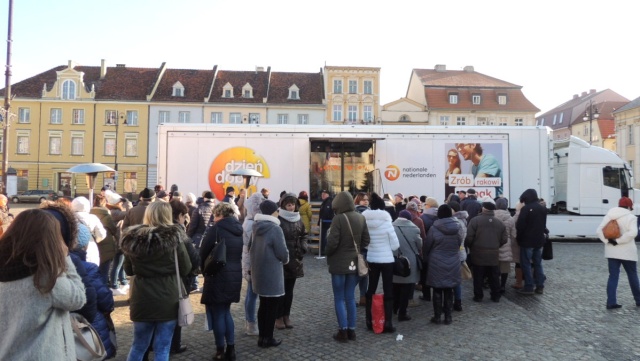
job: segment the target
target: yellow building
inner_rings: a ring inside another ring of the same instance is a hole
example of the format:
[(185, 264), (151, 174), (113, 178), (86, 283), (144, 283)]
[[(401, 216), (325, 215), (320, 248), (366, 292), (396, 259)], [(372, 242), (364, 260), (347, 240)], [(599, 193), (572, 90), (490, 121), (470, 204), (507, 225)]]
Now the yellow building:
[(353, 124), (358, 123), (363, 124), (378, 121), (379, 117), (380, 75), (380, 68), (368, 67), (358, 67), (324, 66), (324, 73), (325, 95), (327, 104), (326, 109), (326, 124), (347, 123)]
[(616, 152), (624, 159), (628, 162), (632, 170), (635, 182), (634, 187), (640, 187), (640, 172), (637, 168), (638, 160), (640, 160), (640, 97), (629, 102), (625, 105), (612, 112), (615, 120), (615, 138), (617, 138), (616, 147)]

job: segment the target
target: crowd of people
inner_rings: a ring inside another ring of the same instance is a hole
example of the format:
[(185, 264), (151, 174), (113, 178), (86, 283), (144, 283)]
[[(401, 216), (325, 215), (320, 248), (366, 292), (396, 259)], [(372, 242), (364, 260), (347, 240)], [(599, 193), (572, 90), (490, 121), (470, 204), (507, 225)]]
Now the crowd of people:
[[(39, 359), (76, 360), (69, 312), (81, 314), (97, 331), (105, 347), (105, 359), (113, 358), (117, 352), (116, 331), (110, 316), (114, 306), (114, 296), (128, 295), (130, 316), (133, 323), (133, 341), (126, 360), (147, 360), (152, 351), (156, 360), (168, 360), (170, 354), (186, 351), (177, 321), (179, 288), (174, 286), (181, 283), (188, 292), (201, 293), (201, 302), (205, 307), (207, 328), (213, 332), (216, 348), (213, 360), (236, 360), (235, 325), (229, 306), (240, 301), (244, 282), (244, 334), (258, 337), (257, 346), (264, 348), (280, 346), (282, 340), (274, 337), (274, 330), (295, 328), (291, 315), (297, 278), (304, 277), (304, 261), (313, 222), (308, 192), (291, 193), (283, 191), (277, 201), (270, 200), (267, 188), (248, 196), (229, 186), (222, 202), (209, 190), (197, 197), (192, 193), (183, 196), (174, 185), (168, 193), (161, 186), (141, 191), (136, 205), (107, 188), (95, 196), (92, 206), (86, 197), (43, 202), (38, 209), (22, 211), (6, 228), (0, 240), (0, 322), (17, 326), (7, 329), (0, 339), (0, 359)], [(410, 321), (409, 307), (420, 300), (433, 303), (432, 323), (450, 325), (453, 321), (453, 311), (462, 312), (462, 275), (468, 266), (473, 278), (473, 302), (482, 302), (487, 288), (491, 302), (501, 301), (514, 263), (515, 282), (511, 286), (524, 296), (543, 295), (546, 279), (540, 254), (548, 237), (546, 227), (547, 209), (533, 188), (523, 192), (511, 213), (508, 198), (477, 198), (476, 191), (472, 188), (449, 194), (442, 204), (433, 197), (362, 193), (341, 192), (332, 197), (330, 191), (321, 191), (322, 202), (318, 224), (321, 230), (320, 253), (325, 255), (331, 280), (338, 329), (332, 337), (343, 344), (356, 339), (356, 306), (365, 306), (366, 328), (372, 332), (381, 321), (381, 333), (395, 333), (394, 318), (399, 322)], [(640, 288), (636, 271), (637, 253), (634, 241), (638, 230), (630, 199), (625, 197), (605, 217), (597, 232), (604, 244), (610, 274), (607, 289), (607, 309), (619, 308), (616, 295), (620, 266), (625, 267), (636, 303), (640, 307)], [(226, 263), (219, 271), (207, 272), (207, 258), (224, 243)], [(603, 230), (611, 220), (618, 220), (621, 236), (614, 239), (604, 237)], [(374, 297), (382, 281), (383, 317), (372, 312)], [(398, 257), (407, 258), (410, 271), (404, 275), (396, 272)], [(364, 273), (359, 256), (367, 261)], [(422, 294), (414, 300), (416, 289)]]

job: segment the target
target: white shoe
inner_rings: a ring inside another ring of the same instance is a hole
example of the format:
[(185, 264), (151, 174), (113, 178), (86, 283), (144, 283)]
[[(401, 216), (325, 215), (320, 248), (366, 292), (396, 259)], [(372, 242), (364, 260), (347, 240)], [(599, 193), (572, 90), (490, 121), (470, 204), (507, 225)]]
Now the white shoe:
[(245, 335), (252, 336), (257, 336), (259, 335), (259, 331), (256, 323), (255, 322), (251, 322), (245, 321)]
[(113, 296), (116, 296), (127, 295), (127, 290), (119, 289), (113, 289), (113, 288), (111, 289)]
[(125, 292), (128, 292), (129, 288), (130, 290), (130, 285), (128, 284), (124, 285), (120, 288)]

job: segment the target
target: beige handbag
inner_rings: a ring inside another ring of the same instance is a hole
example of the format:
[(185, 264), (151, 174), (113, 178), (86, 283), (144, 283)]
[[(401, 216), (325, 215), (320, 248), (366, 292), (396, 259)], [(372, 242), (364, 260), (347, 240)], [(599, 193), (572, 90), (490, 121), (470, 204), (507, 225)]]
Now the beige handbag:
[(461, 265), (461, 274), (462, 280), (468, 280), (472, 279), (472, 273), (469, 267), (466, 262), (462, 262)]
[(194, 314), (193, 310), (188, 293), (187, 293), (182, 283), (179, 271), (177, 255), (177, 246), (174, 250), (174, 257), (176, 272), (176, 282), (178, 290), (179, 300), (178, 318), (177, 322), (179, 327), (185, 327), (191, 325), (194, 321)]

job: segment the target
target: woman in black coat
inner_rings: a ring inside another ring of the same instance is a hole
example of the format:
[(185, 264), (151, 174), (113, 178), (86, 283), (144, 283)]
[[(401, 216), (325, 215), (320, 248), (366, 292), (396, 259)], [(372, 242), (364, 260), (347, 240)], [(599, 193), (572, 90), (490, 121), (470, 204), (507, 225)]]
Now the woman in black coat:
[[(206, 311), (209, 328), (213, 329), (217, 350), (214, 360), (235, 360), (234, 322), (230, 310), (230, 304), (239, 302), (242, 283), (242, 270), (241, 263), (243, 243), (242, 237), (243, 233), (242, 225), (236, 217), (232, 205), (228, 203), (220, 203), (213, 209), (214, 225), (208, 230), (203, 238), (200, 250), (201, 267), (204, 271), (204, 263), (207, 257), (213, 250), (217, 242), (224, 239), (226, 247), (226, 265), (214, 275), (204, 275), (205, 281), (201, 301), (206, 307)], [(225, 350), (225, 339), (226, 341), (226, 353)]]

